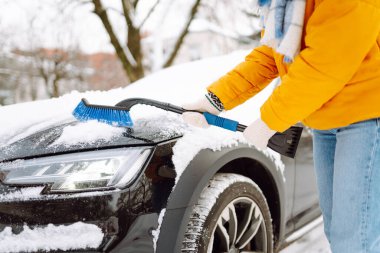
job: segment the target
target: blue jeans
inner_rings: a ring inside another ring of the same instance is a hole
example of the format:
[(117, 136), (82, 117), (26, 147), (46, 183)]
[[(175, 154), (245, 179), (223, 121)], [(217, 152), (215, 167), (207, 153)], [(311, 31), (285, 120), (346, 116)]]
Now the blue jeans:
[(333, 253), (371, 253), (380, 252), (380, 117), (352, 124), (346, 127), (324, 130), (313, 130), (313, 140), (314, 164), (316, 172), (320, 204), (324, 220), (325, 233), (329, 241)]

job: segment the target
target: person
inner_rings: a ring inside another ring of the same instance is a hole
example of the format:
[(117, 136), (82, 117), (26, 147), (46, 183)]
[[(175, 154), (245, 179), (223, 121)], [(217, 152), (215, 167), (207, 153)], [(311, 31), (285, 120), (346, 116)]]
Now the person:
[[(324, 230), (333, 253), (369, 253), (380, 252), (380, 0), (345, 0), (267, 1), (263, 0), (258, 2), (263, 10), (263, 19), (264, 28), (260, 46), (256, 48), (235, 68), (207, 87), (206, 95), (198, 100), (184, 106), (184, 108), (218, 114), (224, 110), (229, 110), (241, 104), (264, 89), (275, 78), (281, 76), (281, 83), (262, 106), (260, 110), (261, 117), (248, 126), (243, 134), (249, 142), (259, 148), (265, 148), (270, 138), (276, 131), (282, 132), (298, 122), (310, 127), (313, 133), (313, 152), (320, 204), (324, 221)], [(209, 126), (203, 115), (195, 112), (188, 112), (183, 114), (184, 121), (199, 127)]]

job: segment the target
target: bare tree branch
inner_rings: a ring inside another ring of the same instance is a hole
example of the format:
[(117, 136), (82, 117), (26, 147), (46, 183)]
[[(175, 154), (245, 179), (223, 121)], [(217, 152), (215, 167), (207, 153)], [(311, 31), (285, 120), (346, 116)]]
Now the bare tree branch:
[(149, 18), (156, 8), (160, 2), (162, 0), (156, 0), (155, 4), (152, 6), (147, 14), (140, 24), (139, 27), (140, 30), (142, 27)]
[[(126, 44), (124, 45), (122, 41), (116, 36), (113, 25), (111, 23), (108, 16), (107, 11), (100, 0), (91, 0), (94, 5), (94, 12), (101, 20), (110, 38), (111, 43), (114, 48), (117, 55), (122, 64), (124, 70), (131, 82), (135, 81), (141, 78), (145, 75), (144, 62), (144, 57), (141, 40), (142, 40), (141, 33), (141, 29), (142, 27), (152, 15), (156, 9), (158, 5), (162, 3), (162, 0), (156, 0), (140, 24), (137, 24), (135, 18), (137, 7), (140, 2), (139, 0), (120, 0), (122, 5), (122, 10), (127, 31)], [(194, 2), (191, 6), (191, 10), (189, 16), (175, 41), (173, 48), (167, 56), (167, 60), (164, 61), (163, 68), (171, 65), (177, 55), (186, 35), (188, 34), (190, 25), (196, 14), (202, 0), (193, 0)]]
[(135, 0), (133, 3), (134, 8), (135, 10), (139, 2), (139, 0)]
[(124, 51), (119, 40), (116, 35), (110, 22), (106, 11), (103, 7), (103, 6), (100, 0), (92, 0), (92, 1), (94, 5), (94, 11), (98, 16), (101, 20), (110, 38), (111, 43), (115, 49), (116, 53), (122, 64), (123, 68), (124, 69), (131, 80), (137, 80), (136, 74), (134, 73), (133, 68)]
[(124, 14), (125, 19), (128, 26), (134, 27), (134, 22), (132, 18), (134, 15), (132, 9), (133, 7), (129, 1), (130, 0), (121, 0)]
[(195, 0), (194, 4), (193, 5), (188, 19), (187, 22), (184, 27), (176, 42), (172, 51), (169, 55), (168, 58), (164, 64), (163, 67), (169, 67), (173, 63), (176, 56), (177, 55), (186, 35), (188, 34), (190, 25), (196, 14), (199, 6), (200, 6), (201, 0)]
[(139, 27), (136, 26), (135, 21), (135, 17), (134, 17), (136, 9), (135, 9), (130, 0), (121, 0), (124, 14), (127, 26), (127, 43), (124, 51), (130, 62), (133, 66), (133, 70), (136, 76), (136, 80), (144, 76), (144, 68), (142, 63), (143, 57), (142, 53), (141, 36)]

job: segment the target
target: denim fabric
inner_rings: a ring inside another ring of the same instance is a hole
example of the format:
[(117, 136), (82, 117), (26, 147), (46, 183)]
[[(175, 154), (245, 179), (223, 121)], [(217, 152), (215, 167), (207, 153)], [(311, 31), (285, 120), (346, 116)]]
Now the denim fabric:
[(371, 253), (380, 252), (380, 118), (355, 123), (346, 127), (327, 130), (313, 130), (313, 140), (314, 164), (316, 172), (320, 201), (320, 205), (324, 219), (325, 233), (329, 241), (333, 253)]

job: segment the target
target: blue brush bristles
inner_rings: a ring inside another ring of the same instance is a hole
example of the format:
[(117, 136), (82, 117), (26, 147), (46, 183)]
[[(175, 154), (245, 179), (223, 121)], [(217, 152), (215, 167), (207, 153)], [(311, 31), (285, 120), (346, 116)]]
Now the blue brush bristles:
[(113, 126), (126, 127), (132, 127), (133, 123), (128, 110), (124, 110), (116, 109), (112, 109), (112, 107), (105, 107), (107, 106), (102, 107), (94, 105), (87, 104), (82, 100), (77, 106), (72, 113), (74, 117), (80, 121), (96, 120)]

